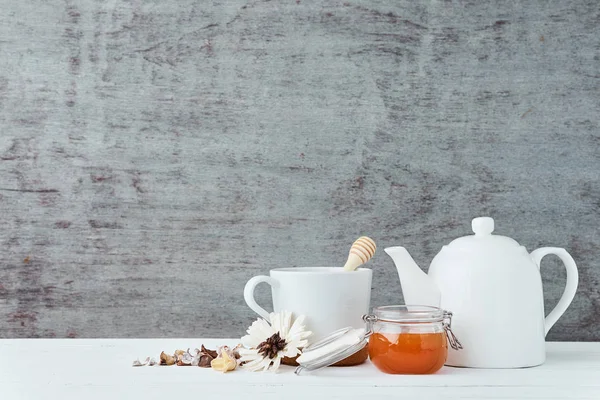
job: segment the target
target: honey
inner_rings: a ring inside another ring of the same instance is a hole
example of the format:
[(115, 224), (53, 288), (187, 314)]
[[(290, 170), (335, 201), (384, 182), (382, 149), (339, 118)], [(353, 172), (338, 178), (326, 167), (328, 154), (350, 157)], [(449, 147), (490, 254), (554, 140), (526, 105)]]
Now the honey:
[(445, 331), (434, 333), (373, 333), (369, 340), (369, 356), (373, 364), (381, 371), (390, 374), (430, 374), (439, 370), (445, 363), (448, 352), (447, 341)]
[(446, 362), (450, 346), (454, 352), (463, 349), (462, 345), (451, 329), (452, 312), (441, 309), (437, 307), (416, 305), (391, 305), (374, 308), (372, 314), (363, 315), (363, 320), (366, 324), (366, 330), (353, 328), (344, 328), (305, 348), (298, 360), (299, 365), (294, 373), (299, 374), (303, 371), (311, 371), (332, 365), (342, 365), (340, 361), (352, 354), (370, 358), (372, 364), (383, 373), (392, 374), (433, 374), (440, 370)]
[(461, 344), (450, 329), (452, 313), (436, 307), (413, 305), (392, 305), (373, 308), (373, 314), (363, 316), (368, 328), (368, 338), (369, 358), (374, 366), (384, 373), (393, 374), (433, 374), (442, 368), (448, 357), (449, 345), (455, 350), (463, 349)]

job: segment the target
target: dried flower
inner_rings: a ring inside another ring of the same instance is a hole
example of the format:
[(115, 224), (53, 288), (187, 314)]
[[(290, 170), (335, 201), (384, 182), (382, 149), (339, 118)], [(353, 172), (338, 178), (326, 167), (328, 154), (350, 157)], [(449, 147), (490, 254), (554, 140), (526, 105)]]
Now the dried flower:
[(243, 345), (239, 344), (235, 348), (231, 349), (227, 346), (221, 346), (216, 351), (208, 349), (203, 345), (198, 349), (177, 350), (171, 355), (161, 351), (158, 364), (154, 358), (147, 357), (143, 362), (138, 359), (132, 362), (134, 367), (142, 366), (165, 365), (190, 366), (195, 366), (205, 368), (210, 368), (213, 360), (219, 357), (224, 353), (228, 355), (230, 359), (236, 360), (240, 358), (238, 350)]
[(198, 366), (201, 367), (205, 368), (209, 368), (211, 367), (211, 363), (214, 358), (209, 354), (205, 353), (202, 353), (200, 357)]
[(222, 351), (219, 357), (212, 360), (211, 365), (212, 369), (222, 372), (227, 372), (233, 370), (237, 367), (237, 361), (229, 355), (228, 351)]
[(133, 366), (135, 367), (140, 366), (147, 366), (145, 365), (153, 366), (157, 364), (156, 360), (153, 358), (148, 357), (142, 362), (140, 362), (139, 359), (137, 359), (133, 362)]
[(299, 317), (292, 323), (292, 313), (284, 311), (280, 313), (271, 313), (269, 316), (270, 323), (263, 319), (257, 319), (247, 330), (248, 335), (241, 338), (242, 343), (246, 348), (239, 349), (240, 359), (244, 366), (252, 371), (268, 370), (277, 371), (283, 357), (294, 357), (301, 353), (300, 349), (307, 345), (307, 339), (313, 332), (306, 331), (303, 323), (305, 318), (303, 315)]
[(228, 346), (221, 346), (217, 348), (217, 357), (221, 357), (224, 352), (226, 352), (229, 356), (231, 358), (236, 360), (240, 359), (241, 355), (240, 355), (239, 351), (243, 346), (239, 343), (235, 348), (231, 348)]
[(218, 352), (214, 350), (210, 350), (208, 349), (203, 345), (201, 345), (201, 349), (199, 351), (198, 355), (199, 359), (198, 366), (201, 367), (206, 368), (210, 368), (211, 366), (211, 361), (216, 358), (218, 357)]
[(174, 365), (176, 362), (176, 358), (173, 356), (167, 354), (163, 351), (160, 355), (160, 365)]
[(175, 360), (178, 361), (179, 361), (186, 352), (187, 351), (181, 350), (176, 350), (174, 353)]
[(217, 351), (213, 350), (206, 349), (204, 345), (201, 345), (201, 349), (200, 351), (211, 356), (213, 358), (217, 358), (218, 356), (218, 355)]
[(258, 353), (262, 355), (271, 359), (275, 358), (277, 354), (285, 348), (286, 342), (285, 340), (281, 338), (279, 332), (277, 332), (270, 337), (266, 340), (264, 342), (260, 343), (257, 349)]
[(243, 346), (241, 343), (236, 346), (236, 347), (232, 349), (232, 353), (236, 359), (240, 359), (241, 357), (241, 356), (239, 352), (242, 348), (243, 350)]
[(180, 352), (182, 351), (176, 351), (175, 356), (177, 360), (177, 365), (180, 366), (192, 366), (193, 364), (198, 350), (196, 349), (192, 351), (191, 352), (189, 348), (188, 350), (182, 353)]

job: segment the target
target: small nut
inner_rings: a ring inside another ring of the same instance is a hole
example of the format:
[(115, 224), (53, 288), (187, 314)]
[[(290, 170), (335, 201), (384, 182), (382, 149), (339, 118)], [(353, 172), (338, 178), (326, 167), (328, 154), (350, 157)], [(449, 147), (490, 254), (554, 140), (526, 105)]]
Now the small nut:
[(141, 361), (138, 359), (133, 362), (133, 366), (136, 367), (140, 366), (144, 366), (148, 365), (149, 366), (153, 366), (157, 364), (154, 358), (148, 357), (143, 361)]
[(182, 360), (183, 356), (186, 352), (183, 350), (176, 350), (174, 354), (175, 360), (178, 362)]
[(222, 351), (220, 358), (216, 358), (211, 361), (211, 365), (212, 369), (219, 371), (224, 373), (236, 369), (237, 365), (237, 361), (233, 358), (232, 359), (226, 351)]
[(214, 358), (211, 355), (203, 353), (200, 357), (198, 366), (201, 367), (205, 368), (209, 368), (211, 367), (211, 363)]
[(202, 345), (200, 351), (209, 355), (213, 358), (213, 359), (218, 357), (217, 351), (213, 350), (210, 350), (204, 347), (206, 346)]
[(164, 353), (164, 350), (160, 355), (160, 365), (169, 365), (167, 366), (174, 365), (176, 362), (176, 358), (168, 354)]

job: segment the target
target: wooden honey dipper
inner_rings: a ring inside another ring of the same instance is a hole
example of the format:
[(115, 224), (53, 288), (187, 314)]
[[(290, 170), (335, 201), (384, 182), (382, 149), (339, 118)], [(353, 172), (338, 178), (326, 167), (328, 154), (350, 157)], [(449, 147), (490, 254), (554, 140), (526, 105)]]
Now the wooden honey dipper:
[(347, 271), (353, 271), (359, 266), (365, 263), (370, 260), (373, 256), (376, 250), (376, 245), (374, 241), (370, 238), (365, 236), (361, 236), (352, 244), (347, 261), (343, 268)]

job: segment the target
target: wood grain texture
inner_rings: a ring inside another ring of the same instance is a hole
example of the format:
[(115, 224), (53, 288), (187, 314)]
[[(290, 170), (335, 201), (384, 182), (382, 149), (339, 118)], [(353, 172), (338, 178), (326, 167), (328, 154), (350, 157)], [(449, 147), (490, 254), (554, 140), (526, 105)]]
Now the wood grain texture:
[[(78, 339), (0, 340), (0, 386), (6, 399), (35, 399), (39, 398), (103, 400), (109, 398), (127, 398), (164, 399), (166, 389), (172, 398), (180, 398), (200, 390), (204, 393), (218, 395), (220, 399), (258, 398), (263, 399), (297, 399), (316, 398), (339, 399), (387, 399), (489, 399), (502, 400), (525, 399), (553, 400), (574, 399), (597, 400), (600, 384), (597, 378), (600, 367), (600, 343), (562, 343), (551, 342), (547, 344), (547, 360), (543, 365), (531, 368), (505, 369), (479, 369), (444, 367), (435, 374), (425, 375), (393, 375), (381, 373), (369, 362), (353, 367), (334, 367), (295, 376), (292, 366), (281, 366), (277, 373), (254, 373), (241, 368), (225, 374), (206, 368), (174, 366), (132, 367), (132, 362), (137, 358), (156, 357), (162, 351), (168, 353), (205, 344), (209, 349), (226, 344), (232, 346), (238, 343), (236, 339)], [(31, 359), (52, 360), (52, 368), (49, 372), (47, 363), (31, 363)]]
[[(0, 1), (0, 337), (131, 337), (240, 336), (255, 317), (242, 301), (243, 284), (252, 276), (282, 266), (344, 265), (350, 244), (362, 234), (374, 238), (380, 250), (369, 264), (374, 269), (372, 305), (401, 303), (400, 285), (390, 259), (380, 249), (400, 243), (410, 249), (417, 262), (426, 267), (438, 250), (453, 238), (470, 233), (470, 218), (487, 215), (496, 219), (496, 232), (514, 238), (531, 250), (543, 245), (566, 247), (580, 268), (580, 289), (572, 305), (547, 336), (551, 340), (600, 340), (600, 4), (595, 1), (341, 1), (175, 1), (40, 1)], [(565, 272), (556, 260), (545, 260), (542, 268), (548, 309), (555, 304), (563, 290)], [(269, 297), (264, 287), (257, 300), (267, 305)]]

